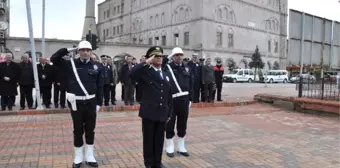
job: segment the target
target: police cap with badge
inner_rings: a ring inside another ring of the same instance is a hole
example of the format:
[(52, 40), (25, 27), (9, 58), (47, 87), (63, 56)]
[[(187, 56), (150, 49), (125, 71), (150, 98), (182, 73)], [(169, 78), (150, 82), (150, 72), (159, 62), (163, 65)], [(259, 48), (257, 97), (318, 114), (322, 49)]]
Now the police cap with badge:
[(150, 48), (149, 49), (146, 54), (145, 57), (147, 59), (153, 56), (159, 57), (163, 57), (163, 49), (161, 47), (157, 46), (154, 46)]
[(206, 60), (204, 58), (200, 58), (199, 61), (204, 62)]

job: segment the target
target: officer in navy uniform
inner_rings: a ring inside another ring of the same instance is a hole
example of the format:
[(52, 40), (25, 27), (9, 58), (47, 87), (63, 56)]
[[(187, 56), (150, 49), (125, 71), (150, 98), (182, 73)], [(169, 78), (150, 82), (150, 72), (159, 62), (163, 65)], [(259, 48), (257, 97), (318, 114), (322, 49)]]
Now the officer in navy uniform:
[(192, 72), (194, 78), (193, 85), (193, 103), (198, 103), (199, 101), (200, 92), (201, 82), (201, 66), (198, 61), (197, 56), (197, 54), (193, 54), (192, 56), (192, 60), (190, 61), (189, 61), (188, 65), (190, 68)]
[[(205, 95), (204, 97), (205, 93), (204, 88), (204, 84), (203, 84), (201, 79), (200, 80), (200, 85), (201, 97), (201, 101), (204, 102), (205, 102)], [(201, 73), (202, 69), (202, 68), (204, 64), (205, 59), (204, 58), (200, 58), (199, 60), (200, 68), (200, 73)], [(202, 79), (202, 77), (201, 74), (200, 75)]]
[[(71, 106), (71, 114), (73, 122), (74, 144), (74, 151), (75, 155), (73, 164), (73, 168), (79, 168), (83, 160), (83, 135), (85, 131), (85, 139), (86, 143), (85, 150), (85, 160), (88, 165), (92, 167), (98, 167), (98, 163), (94, 157), (94, 132), (96, 124), (97, 110), (98, 106), (96, 97), (102, 97), (102, 92), (96, 92), (103, 89), (103, 77), (102, 73), (98, 67), (100, 64), (90, 59), (92, 52), (92, 45), (87, 41), (81, 41), (76, 49), (72, 48), (72, 49), (61, 48), (56, 53), (52, 55), (51, 60), (56, 67), (66, 67), (65, 72), (68, 80), (66, 97)], [(78, 50), (80, 57), (75, 59), (66, 60), (62, 58), (65, 55), (74, 50)]]
[(169, 157), (174, 157), (174, 142), (176, 118), (177, 118), (177, 136), (178, 134), (177, 145), (178, 153), (184, 156), (188, 157), (189, 155), (188, 151), (185, 149), (185, 145), (184, 140), (186, 133), (188, 116), (193, 94), (192, 93), (193, 91), (192, 86), (193, 80), (193, 76), (190, 69), (187, 65), (183, 63), (183, 58), (184, 54), (182, 49), (176, 46), (172, 51), (172, 53), (167, 57), (170, 61), (172, 58), (172, 62), (166, 65), (168, 72), (170, 72), (172, 79), (171, 86), (173, 101), (173, 116), (167, 124), (166, 133), (166, 152)]
[(110, 89), (111, 85), (113, 82), (112, 68), (110, 64), (107, 63), (107, 57), (106, 55), (102, 55), (101, 58), (102, 62), (102, 66), (103, 70), (102, 69), (104, 80), (104, 86), (103, 90), (104, 98), (104, 104), (105, 106), (109, 106), (110, 98)]
[(163, 148), (166, 123), (171, 118), (172, 112), (172, 95), (171, 91), (170, 78), (168, 73), (162, 70), (163, 52), (163, 48), (156, 46), (150, 48), (147, 52), (145, 56), (147, 60), (133, 67), (129, 74), (135, 80), (141, 85), (142, 93), (141, 103), (139, 113), (139, 115), (142, 119), (143, 145), (143, 151), (144, 163), (146, 168), (164, 168), (161, 161)]

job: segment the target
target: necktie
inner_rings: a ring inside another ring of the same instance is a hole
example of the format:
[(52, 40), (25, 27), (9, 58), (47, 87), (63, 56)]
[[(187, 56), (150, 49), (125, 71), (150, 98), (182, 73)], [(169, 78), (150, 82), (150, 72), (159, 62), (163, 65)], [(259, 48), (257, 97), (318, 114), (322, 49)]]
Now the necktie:
[(131, 72), (132, 68), (132, 65), (129, 65), (129, 69)]
[(163, 79), (162, 72), (161, 70), (157, 70), (158, 74), (159, 72), (160, 79), (164, 80)]

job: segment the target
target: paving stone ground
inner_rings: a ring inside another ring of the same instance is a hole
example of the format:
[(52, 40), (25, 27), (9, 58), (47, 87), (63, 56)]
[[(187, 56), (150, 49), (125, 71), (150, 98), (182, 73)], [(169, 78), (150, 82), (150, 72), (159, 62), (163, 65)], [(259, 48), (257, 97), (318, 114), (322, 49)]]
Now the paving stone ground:
[[(171, 159), (164, 155), (163, 157), (164, 165), (170, 168), (201, 168), (206, 167), (225, 168), (340, 168), (339, 155), (339, 117), (320, 116), (284, 111), (270, 106), (259, 104), (246, 106), (228, 108), (192, 109), (189, 121), (187, 139), (187, 148), (191, 153), (191, 157), (187, 158), (180, 156)], [(72, 130), (71, 118), (69, 114), (52, 114), (50, 115), (18, 116), (1, 116), (0, 121), (0, 168), (69, 168), (73, 162)], [(136, 112), (124, 112), (114, 113), (102, 112), (98, 114), (95, 145), (96, 156), (101, 168), (126, 168), (143, 167), (141, 123)]]

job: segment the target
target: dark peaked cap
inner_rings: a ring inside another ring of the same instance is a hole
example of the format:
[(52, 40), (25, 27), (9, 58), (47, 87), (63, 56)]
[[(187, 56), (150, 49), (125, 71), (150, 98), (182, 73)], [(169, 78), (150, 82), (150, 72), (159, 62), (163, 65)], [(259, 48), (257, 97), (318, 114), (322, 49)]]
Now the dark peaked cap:
[(157, 46), (154, 46), (150, 48), (149, 49), (146, 54), (145, 57), (145, 58), (149, 58), (153, 55), (155, 55), (159, 54), (163, 55), (163, 49), (161, 47)]

